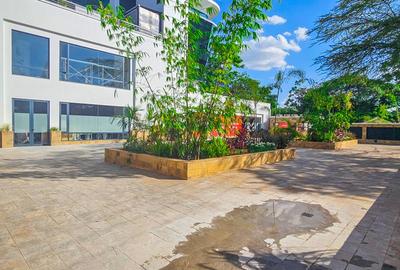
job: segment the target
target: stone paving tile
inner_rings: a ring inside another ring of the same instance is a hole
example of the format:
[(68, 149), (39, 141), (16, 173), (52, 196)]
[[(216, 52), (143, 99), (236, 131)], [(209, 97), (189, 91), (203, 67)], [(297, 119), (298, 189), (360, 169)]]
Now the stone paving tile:
[(0, 149), (0, 269), (131, 269), (158, 269), (180, 255), (174, 253), (174, 248), (191, 233), (210, 226), (213, 218), (224, 215), (235, 208), (264, 202), (273, 199), (296, 201), (319, 204), (340, 220), (325, 231), (311, 234), (289, 236), (281, 241), (283, 250), (275, 250), (285, 261), (278, 267), (295, 267), (315, 269), (368, 269), (356, 265), (358, 257), (376, 262), (368, 268), (380, 270), (383, 264), (400, 269), (400, 189), (399, 177), (400, 159), (400, 147), (361, 145), (356, 149), (343, 151), (299, 150), (297, 160), (238, 172), (231, 172), (194, 181), (181, 181), (170, 179), (157, 180), (153, 174), (104, 164), (103, 159), (104, 146), (82, 146)]

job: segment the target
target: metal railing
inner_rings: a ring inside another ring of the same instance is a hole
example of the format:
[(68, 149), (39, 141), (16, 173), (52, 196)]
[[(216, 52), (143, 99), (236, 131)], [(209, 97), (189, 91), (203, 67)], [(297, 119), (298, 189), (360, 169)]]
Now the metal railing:
[[(95, 19), (100, 20), (99, 16), (96, 11), (92, 14), (88, 13), (86, 7), (80, 5), (67, 0), (37, 0), (42, 2), (56, 5), (76, 13), (82, 15)], [(141, 27), (139, 23), (134, 20), (133, 19), (133, 24), (135, 31), (143, 33), (150, 36), (155, 36), (160, 35), (161, 31), (161, 29), (157, 32)], [(131, 16), (129, 15), (131, 11), (140, 6), (136, 6), (125, 13), (127, 14), (125, 15)]]
[[(124, 88), (125, 84), (124, 79), (124, 70), (112, 67), (94, 63), (90, 62), (72, 59), (68, 59), (64, 57), (61, 57), (61, 72), (63, 76), (63, 80), (68, 81), (79, 81), (83, 80), (87, 84), (91, 84), (103, 86), (111, 86), (120, 88)], [(116, 71), (121, 74), (112, 74), (112, 71)], [(99, 83), (94, 83), (96, 81)]]
[[(141, 31), (144, 31), (152, 35), (158, 35), (163, 32), (162, 31), (162, 24), (161, 15), (160, 13), (146, 8), (139, 5), (136, 6), (126, 11), (125, 14), (126, 16), (130, 16), (132, 19), (133, 24), (140, 27)], [(158, 17), (158, 21), (156, 25), (154, 23), (155, 28), (158, 30), (154, 30), (149, 28), (144, 27), (141, 25), (140, 16), (140, 10), (143, 9), (147, 11), (157, 15)]]
[(48, 0), (46, 1), (52, 2), (67, 8), (74, 10), (76, 10), (76, 5), (75, 3), (64, 0)]

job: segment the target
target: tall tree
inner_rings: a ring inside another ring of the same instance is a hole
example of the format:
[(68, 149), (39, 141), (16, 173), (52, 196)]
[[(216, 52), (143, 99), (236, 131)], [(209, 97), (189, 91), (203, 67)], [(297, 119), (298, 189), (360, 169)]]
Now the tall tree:
[[(291, 69), (289, 70), (282, 70), (278, 71), (275, 75), (274, 81), (271, 85), (271, 87), (277, 90), (276, 98), (277, 100), (277, 106), (279, 106), (279, 96), (283, 89), (283, 85), (288, 81), (291, 79), (296, 79), (297, 81), (296, 83), (300, 82), (304, 82), (306, 80), (304, 71), (296, 69)], [(276, 112), (275, 114), (275, 124), (276, 122)]]
[(316, 59), (322, 70), (326, 71), (332, 75), (342, 75), (354, 73), (362, 73), (366, 75), (379, 76), (384, 75), (387, 80), (400, 82), (400, 0), (340, 0), (336, 7), (329, 13), (321, 17), (318, 21), (313, 31), (316, 35), (317, 43), (328, 43), (332, 44), (325, 54)]
[(368, 77), (359, 75), (346, 75), (341, 77), (326, 81), (309, 89), (305, 88), (293, 88), (290, 93), (286, 105), (293, 108), (297, 109), (299, 113), (303, 113), (308, 109), (305, 100), (306, 93), (314, 88), (324, 88), (328, 93), (330, 95), (334, 96), (340, 94), (346, 94), (351, 93), (352, 112), (352, 121), (355, 122), (366, 121), (377, 117), (386, 120), (399, 122), (399, 114), (398, 110), (400, 102), (400, 85), (385, 82), (381, 80), (369, 79)]
[(250, 100), (254, 101), (254, 108), (256, 109), (258, 103), (263, 102), (270, 103), (275, 97), (271, 95), (272, 87), (268, 86), (262, 86), (259, 81), (252, 78), (247, 75), (248, 74), (238, 73), (236, 77), (232, 82), (231, 88), (232, 94), (236, 96), (241, 99)]
[[(200, 0), (163, 0), (173, 7), (174, 13), (169, 15), (164, 14), (162, 18), (168, 22), (154, 45), (160, 48), (158, 55), (165, 64), (165, 82), (161, 88), (154, 88), (148, 77), (150, 67), (143, 68), (144, 60), (146, 53), (141, 50), (143, 41), (136, 38), (138, 36), (129, 18), (124, 16), (124, 11), (118, 8), (116, 12), (110, 4), (106, 7), (100, 4), (98, 10), (100, 14), (101, 24), (110, 39), (119, 44), (129, 57), (134, 56), (138, 67), (142, 67), (143, 72), (138, 72), (139, 77), (145, 81), (147, 85), (137, 90), (144, 92), (143, 100), (147, 103), (147, 117), (150, 127), (150, 136), (155, 143), (167, 140), (172, 144), (171, 156), (187, 159), (199, 159), (202, 147), (206, 145), (210, 132), (217, 131), (224, 135), (226, 125), (235, 120), (237, 112), (244, 107), (231, 92), (230, 86), (236, 70), (243, 66), (241, 55), (242, 51), (247, 48), (247, 40), (256, 39), (262, 26), (261, 22), (267, 19), (266, 11), (272, 8), (272, 0), (233, 0), (228, 9), (222, 13), (222, 19), (217, 23), (209, 37), (206, 61), (202, 54), (204, 50), (199, 49), (204, 34), (195, 27), (200, 21), (200, 14), (191, 11), (200, 7)], [(207, 14), (214, 11), (207, 9)]]

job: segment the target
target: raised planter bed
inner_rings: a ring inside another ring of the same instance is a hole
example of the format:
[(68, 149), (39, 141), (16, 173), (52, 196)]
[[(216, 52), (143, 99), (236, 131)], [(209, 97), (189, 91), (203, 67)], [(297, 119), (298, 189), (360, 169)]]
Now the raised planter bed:
[(322, 142), (302, 141), (294, 141), (290, 143), (291, 148), (292, 147), (305, 148), (319, 149), (334, 150), (338, 150), (355, 147), (358, 143), (357, 139), (353, 140), (350, 140), (338, 142)]
[(111, 164), (116, 164), (122, 166), (147, 170), (180, 179), (186, 180), (215, 175), (216, 174), (226, 171), (254, 167), (264, 164), (270, 164), (279, 162), (285, 160), (293, 160), (295, 157), (295, 149), (284, 149), (264, 152), (227, 156), (223, 157), (189, 161), (184, 160), (167, 158), (145, 154), (140, 154), (127, 151), (120, 149), (105, 149), (105, 162)]

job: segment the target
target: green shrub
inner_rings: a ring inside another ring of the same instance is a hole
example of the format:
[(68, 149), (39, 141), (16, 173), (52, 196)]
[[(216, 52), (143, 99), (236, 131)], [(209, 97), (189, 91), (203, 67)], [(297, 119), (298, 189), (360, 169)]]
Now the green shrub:
[(276, 148), (275, 144), (270, 142), (262, 142), (258, 143), (253, 143), (248, 145), (248, 151), (251, 153), (261, 152), (275, 150)]
[(348, 131), (337, 130), (335, 134), (334, 141), (344, 141), (356, 139), (356, 136), (352, 133)]
[(151, 144), (148, 150), (149, 153), (155, 155), (163, 157), (175, 157), (174, 152), (173, 145), (171, 142), (165, 141), (161, 141), (157, 140), (154, 144)]
[(0, 127), (0, 131), (10, 131), (11, 129), (10, 125), (8, 124), (4, 124)]
[(347, 93), (339, 93), (331, 94), (326, 86), (321, 86), (321, 87), (308, 90), (308, 91), (304, 97), (305, 110), (303, 115), (305, 121), (309, 123), (310, 127), (308, 131), (308, 139), (311, 141), (332, 142), (336, 140), (336, 133), (338, 130), (345, 131), (349, 129), (352, 112), (351, 113), (352, 105), (351, 100), (352, 94), (351, 92)]
[(201, 158), (209, 158), (226, 156), (230, 154), (229, 146), (228, 145), (225, 139), (218, 137), (219, 138), (214, 138), (206, 142), (201, 149)]
[(135, 139), (137, 138), (130, 137), (126, 143), (124, 143), (123, 148), (128, 151), (138, 153), (146, 153), (148, 148), (148, 144), (146, 141)]
[(291, 141), (292, 141), (298, 136), (298, 132), (294, 129), (289, 127), (290, 128), (283, 128), (273, 127), (269, 132), (266, 138), (266, 141), (269, 142), (273, 143), (276, 147), (278, 149), (283, 149), (287, 147)]
[[(125, 150), (137, 153), (145, 153), (153, 155), (171, 158), (178, 158), (183, 159), (185, 158), (184, 153), (185, 145), (181, 144), (174, 143), (169, 141), (164, 141), (158, 140), (153, 142), (141, 140), (133, 137), (130, 137), (124, 145)], [(201, 158), (208, 158), (226, 156), (230, 154), (229, 147), (225, 139), (221, 138), (214, 138), (211, 140), (206, 142), (201, 148)]]

